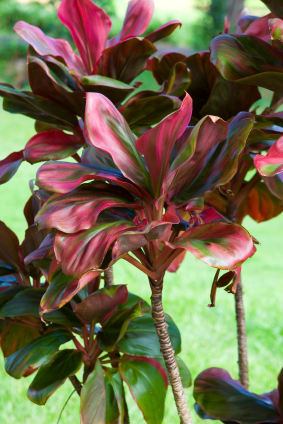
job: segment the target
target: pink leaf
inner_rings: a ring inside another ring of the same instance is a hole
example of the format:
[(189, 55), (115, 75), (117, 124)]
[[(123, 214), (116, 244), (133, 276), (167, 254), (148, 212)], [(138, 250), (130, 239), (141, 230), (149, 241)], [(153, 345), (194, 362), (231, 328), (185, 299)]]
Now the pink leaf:
[(112, 23), (109, 17), (101, 8), (97, 6), (90, 0), (63, 0), (58, 10), (58, 16), (61, 21), (70, 31), (78, 49), (88, 74), (91, 74), (105, 47)]
[(192, 99), (187, 93), (180, 109), (163, 119), (160, 123), (140, 137), (136, 142), (136, 146), (144, 156), (148, 167), (151, 180), (151, 184), (155, 199), (158, 199), (162, 192), (163, 181), (167, 174), (169, 169), (169, 162), (172, 150), (177, 139), (182, 135), (190, 121), (192, 112)]
[(82, 146), (82, 141), (73, 135), (67, 134), (59, 130), (49, 131), (39, 133), (32, 137), (28, 142), (25, 147), (24, 152), (24, 156), (27, 161), (33, 164), (41, 161), (50, 160), (54, 160), (63, 159), (76, 153)]
[(107, 48), (113, 46), (127, 38), (134, 37), (138, 36), (145, 32), (151, 20), (153, 14), (154, 8), (154, 4), (152, 0), (131, 0), (128, 4), (128, 6), (122, 29), (119, 34), (115, 37), (109, 40), (107, 44)]
[(78, 71), (81, 73), (85, 73), (85, 69), (82, 61), (80, 57), (73, 52), (72, 48), (69, 43), (65, 40), (61, 39), (54, 39), (45, 35), (39, 28), (22, 21), (18, 21), (14, 27), (14, 31), (37, 51), (41, 56), (49, 55), (62, 57), (65, 61), (69, 69)]
[(232, 270), (240, 265), (255, 253), (253, 241), (249, 233), (242, 227), (236, 224), (230, 224), (223, 222), (217, 222), (213, 223), (205, 224), (187, 230), (172, 243), (165, 243), (173, 249), (183, 248), (193, 254), (196, 258), (201, 260), (212, 267), (223, 269)]
[(126, 196), (125, 193), (116, 186), (115, 188), (107, 183), (94, 183), (90, 186), (84, 186), (73, 191), (65, 195), (61, 195), (55, 194), (46, 202), (37, 215), (35, 219), (39, 229), (46, 228), (56, 228), (62, 232), (71, 233), (75, 233), (79, 231), (88, 229), (95, 225), (98, 215), (107, 208), (128, 207), (136, 209), (143, 209), (141, 205), (135, 202), (131, 196)]
[(107, 152), (111, 155), (114, 162), (125, 176), (147, 191), (150, 187), (150, 181), (148, 173), (143, 163), (142, 158), (135, 146), (135, 138), (124, 118), (111, 102), (106, 97), (101, 94), (95, 93), (88, 93), (87, 98), (85, 118), (85, 128), (86, 138), (90, 144), (95, 146)]
[(272, 146), (269, 150), (266, 156), (260, 155), (256, 155), (254, 160), (254, 164), (260, 174), (267, 177), (272, 177), (279, 173), (283, 172), (283, 136), (281, 136)]
[(23, 149), (22, 151), (16, 152), (11, 153), (8, 157), (0, 161), (0, 184), (6, 183), (8, 181), (12, 178), (17, 171), (20, 165), (24, 158), (23, 157)]
[(89, 271), (99, 271), (102, 262), (110, 246), (120, 234), (134, 226), (130, 221), (118, 221), (109, 223), (99, 224), (88, 230), (79, 232), (74, 234), (67, 234), (57, 231), (54, 244), (55, 255), (58, 261), (61, 262), (63, 272), (76, 278), (80, 278), (81, 276)]

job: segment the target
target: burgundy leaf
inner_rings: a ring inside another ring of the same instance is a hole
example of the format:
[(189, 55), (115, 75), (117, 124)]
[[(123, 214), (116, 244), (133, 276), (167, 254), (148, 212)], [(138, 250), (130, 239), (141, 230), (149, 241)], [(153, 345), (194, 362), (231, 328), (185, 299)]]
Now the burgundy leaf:
[(33, 164), (42, 161), (63, 159), (74, 154), (82, 147), (82, 143), (80, 139), (73, 135), (67, 134), (59, 130), (49, 131), (39, 133), (32, 137), (28, 142), (25, 147), (24, 152), (24, 158), (29, 162)]
[(112, 157), (115, 163), (125, 176), (147, 191), (150, 187), (150, 181), (148, 173), (143, 163), (142, 158), (135, 146), (135, 137), (132, 133), (127, 123), (123, 117), (111, 102), (103, 95), (95, 93), (87, 93), (87, 100), (85, 118), (85, 133), (91, 144), (109, 153)]
[(138, 38), (131, 38), (121, 42), (114, 46), (104, 50), (102, 55), (93, 73), (97, 74), (124, 82), (124, 83), (129, 84), (139, 75), (145, 70), (147, 61), (150, 56), (156, 52), (156, 48), (149, 40)]
[[(147, 127), (154, 125), (162, 120), (169, 114), (181, 107), (181, 100), (175, 96), (167, 95), (152, 91), (140, 91), (128, 99), (119, 109), (125, 119), (131, 128), (132, 129)], [(180, 83), (184, 82), (186, 75)], [(174, 85), (173, 89), (178, 88)]]
[(28, 265), (33, 262), (43, 259), (53, 247), (54, 237), (54, 233), (49, 233), (45, 238), (37, 249), (28, 255), (25, 259), (25, 265)]
[[(205, 165), (209, 153), (213, 147), (226, 137), (228, 129), (228, 124), (221, 119), (213, 116), (207, 116), (198, 123), (184, 140), (182, 140), (180, 150), (176, 154), (174, 159), (170, 166), (169, 174), (168, 178), (179, 169), (171, 189), (178, 192), (184, 185), (188, 187), (195, 179)], [(190, 169), (189, 177), (188, 174), (188, 169)], [(174, 190), (173, 187), (177, 188)]]
[(278, 377), (278, 393), (279, 397), (278, 400), (278, 408), (282, 416), (283, 416), (283, 369), (281, 369), (281, 370)]
[(15, 272), (20, 270), (19, 257), (19, 242), (17, 237), (14, 232), (7, 227), (4, 222), (0, 221), (0, 262), (4, 262), (4, 264), (9, 264)]
[(106, 287), (99, 290), (95, 292), (83, 300), (77, 305), (75, 310), (76, 314), (84, 320), (91, 323), (94, 319), (96, 323), (101, 322), (107, 319), (114, 312), (118, 305), (126, 302), (128, 298), (128, 291), (126, 285), (113, 285), (115, 286)]
[[(236, 172), (238, 165), (238, 157), (246, 144), (246, 140), (254, 124), (254, 117), (249, 113), (241, 112), (229, 124), (227, 137), (220, 141), (217, 145), (207, 152), (206, 161), (203, 162), (204, 157), (200, 156), (200, 164), (203, 166), (198, 175), (192, 180), (191, 173), (183, 174), (184, 179), (180, 181), (181, 185), (176, 188), (176, 184), (179, 183), (178, 176), (175, 178), (171, 188), (172, 192), (169, 192), (170, 201), (173, 197), (175, 203), (179, 205), (185, 204), (191, 199), (201, 198), (206, 193), (212, 191), (217, 187), (228, 183)], [(194, 169), (188, 161), (187, 165), (190, 169)], [(194, 160), (194, 156), (192, 156), (192, 161)]]
[(249, 424), (270, 423), (281, 422), (279, 413), (269, 399), (264, 399), (250, 392), (243, 387), (240, 382), (232, 379), (228, 372), (220, 368), (209, 368), (198, 375), (195, 381), (194, 392), (195, 399), (200, 407), (211, 417), (226, 422), (233, 422)]
[(181, 248), (187, 250), (197, 258), (208, 264), (209, 266), (221, 269), (231, 270), (237, 267), (254, 254), (254, 246), (252, 238), (248, 232), (244, 228), (239, 225), (222, 222), (216, 222), (198, 226), (194, 228), (186, 230), (182, 235), (177, 238), (171, 243), (166, 242), (171, 248), (176, 249)]
[(112, 254), (112, 258), (116, 261), (120, 257), (126, 253), (140, 248), (146, 245), (149, 241), (158, 239), (162, 237), (165, 232), (172, 223), (170, 222), (162, 222), (154, 221), (136, 230), (126, 231), (118, 237), (116, 242), (113, 248)]
[[(41, 303), (41, 307), (40, 314), (42, 315), (60, 308), (68, 302), (91, 280), (89, 279), (81, 279), (83, 280), (74, 279), (70, 276), (68, 276), (63, 273), (61, 267), (50, 274), (49, 279), (49, 285), (45, 293), (42, 298)], [(92, 278), (100, 274), (100, 272), (92, 273)]]
[(66, 40), (60, 39), (54, 39), (45, 35), (39, 28), (22, 21), (18, 21), (14, 27), (14, 31), (37, 51), (41, 56), (49, 55), (62, 57), (70, 69), (78, 70), (79, 72), (84, 73), (85, 72), (83, 63), (80, 57), (74, 53), (70, 45)]
[(145, 32), (151, 20), (153, 14), (154, 8), (154, 4), (152, 0), (131, 0), (128, 4), (127, 10), (122, 29), (118, 35), (107, 42), (107, 48), (111, 47), (123, 40), (131, 37), (135, 37), (140, 35)]
[(181, 22), (177, 20), (173, 20), (163, 25), (159, 28), (151, 33), (144, 37), (152, 43), (153, 43), (167, 37), (173, 33), (178, 26), (182, 26)]
[(58, 10), (58, 16), (61, 21), (70, 31), (78, 49), (88, 74), (91, 74), (105, 47), (112, 23), (108, 15), (99, 7), (90, 0), (63, 0)]
[(169, 161), (173, 147), (176, 141), (184, 132), (191, 118), (192, 110), (192, 101), (190, 96), (187, 93), (186, 96), (182, 103), (181, 108), (167, 117), (152, 129), (147, 132), (138, 139), (136, 143), (137, 147), (144, 156), (148, 167), (151, 181), (152, 189), (155, 199), (158, 199), (162, 192), (163, 181), (169, 169)]
[(89, 271), (95, 271), (99, 270), (103, 260), (111, 244), (116, 240), (119, 235), (134, 225), (129, 221), (117, 221), (103, 224), (98, 224), (94, 227), (88, 230), (79, 232), (74, 234), (65, 234), (58, 231), (55, 238), (54, 247), (57, 260), (61, 263), (63, 272), (67, 275), (71, 275), (75, 278), (81, 278), (82, 275)]
[(134, 201), (133, 197), (127, 196), (117, 187), (114, 188), (108, 184), (102, 183), (95, 183), (90, 186), (83, 186), (63, 196), (56, 194), (51, 197), (44, 205), (37, 215), (34, 221), (38, 224), (38, 228), (56, 228), (61, 231), (67, 233), (75, 233), (81, 230), (86, 230), (94, 226), (101, 211), (110, 208), (128, 207), (136, 209), (141, 209), (144, 207)]
[(14, 175), (17, 171), (22, 161), (24, 160), (23, 155), (23, 150), (20, 151), (11, 153), (7, 158), (6, 158), (0, 161), (0, 184), (2, 184), (10, 180)]
[[(69, 109), (74, 115), (84, 116), (85, 104), (85, 93), (82, 91), (77, 89), (77, 86), (71, 90), (66, 89), (62, 84), (59, 84), (53, 76), (47, 64), (42, 60), (29, 54), (28, 59), (28, 74), (30, 86), (34, 95), (42, 96), (65, 108)], [(68, 76), (70, 78), (69, 73)]]
[(180, 53), (176, 52), (172, 52), (168, 53), (166, 52), (160, 56), (155, 56), (148, 61), (147, 67), (152, 73), (158, 84), (160, 85), (164, 83), (164, 81), (168, 80), (171, 71), (174, 66), (178, 63), (183, 61), (187, 57)]
[(85, 164), (81, 164), (62, 162), (54, 162), (50, 161), (40, 167), (37, 173), (36, 183), (39, 187), (59, 193), (66, 193), (71, 191), (85, 181), (99, 179), (111, 181), (125, 188), (130, 192), (142, 199), (144, 198), (140, 191), (130, 181), (123, 177), (120, 171), (116, 171), (112, 169), (104, 169), (96, 166), (92, 166)]

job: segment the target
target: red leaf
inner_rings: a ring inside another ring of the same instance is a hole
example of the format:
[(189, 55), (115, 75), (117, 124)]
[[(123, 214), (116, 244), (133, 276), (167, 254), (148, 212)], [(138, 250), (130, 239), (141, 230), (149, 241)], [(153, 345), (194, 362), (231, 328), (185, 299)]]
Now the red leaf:
[(145, 36), (146, 39), (153, 43), (167, 37), (173, 33), (178, 26), (182, 26), (181, 22), (177, 20), (173, 20), (163, 25), (159, 28), (151, 33)]
[(83, 186), (63, 196), (56, 194), (51, 197), (44, 205), (36, 216), (35, 221), (38, 225), (38, 228), (55, 228), (66, 233), (75, 233), (82, 230), (86, 230), (95, 225), (98, 215), (104, 210), (108, 208), (126, 207), (136, 209), (144, 209), (139, 203), (135, 203), (133, 198), (127, 195), (117, 187), (113, 188), (113, 186), (101, 182), (101, 183), (94, 183), (90, 186)]
[(176, 141), (184, 132), (191, 118), (192, 110), (192, 101), (190, 96), (187, 93), (180, 109), (167, 117), (152, 129), (147, 132), (138, 139), (136, 143), (137, 147), (144, 156), (148, 167), (151, 181), (152, 189), (155, 199), (158, 199), (162, 193), (162, 188), (164, 179), (168, 172), (169, 168), (169, 162), (172, 150)]
[(77, 305), (75, 310), (76, 314), (84, 320), (90, 323), (94, 320), (98, 322), (106, 321), (115, 310), (117, 308), (118, 304), (122, 304), (126, 302), (128, 298), (128, 291), (125, 285), (114, 286), (106, 287), (99, 290), (95, 292), (83, 300)]
[(57, 231), (54, 244), (55, 254), (57, 259), (61, 264), (63, 272), (67, 275), (71, 275), (75, 278), (80, 278), (89, 271), (98, 271), (107, 252), (110, 246), (120, 234), (134, 226), (130, 221), (117, 221), (109, 223), (99, 224), (88, 230), (79, 232), (74, 234), (67, 234)]
[(14, 175), (17, 171), (20, 165), (23, 160), (23, 149), (22, 151), (16, 152), (11, 153), (8, 157), (0, 161), (0, 184), (2, 184), (10, 180)]
[(88, 74), (91, 74), (105, 47), (112, 23), (109, 17), (101, 8), (97, 6), (90, 0), (63, 0), (58, 10), (58, 16), (61, 21), (70, 31), (78, 49)]
[(107, 152), (112, 156), (113, 160), (125, 176), (147, 191), (150, 187), (150, 181), (148, 173), (143, 163), (142, 158), (135, 146), (135, 137), (132, 133), (127, 123), (121, 114), (109, 100), (103, 95), (96, 93), (87, 93), (87, 100), (85, 118), (85, 132), (90, 144), (95, 146)]
[(254, 164), (260, 174), (268, 177), (272, 177), (279, 173), (283, 172), (283, 136), (281, 136), (271, 147), (268, 152), (266, 156), (260, 155), (256, 155), (254, 159)]
[(64, 133), (65, 132), (58, 130), (53, 131), (48, 131), (39, 133), (32, 137), (28, 142), (25, 147), (24, 152), (24, 158), (29, 162), (33, 164), (42, 161), (63, 159), (76, 153), (82, 146), (82, 142), (76, 136)]
[(254, 254), (254, 246), (252, 238), (248, 232), (242, 226), (235, 224), (230, 224), (223, 222), (214, 222), (216, 223), (205, 224), (189, 229), (171, 243), (166, 242), (171, 248), (176, 249), (182, 248), (187, 250), (200, 260), (215, 268), (231, 270), (237, 267)]
[(23, 21), (18, 21), (14, 27), (14, 31), (37, 51), (40, 55), (45, 56), (45, 55), (58, 56), (63, 58), (70, 69), (78, 70), (79, 72), (84, 73), (85, 71), (83, 63), (80, 57), (73, 52), (72, 48), (69, 43), (65, 40), (61, 39), (54, 39), (45, 35), (40, 29)]
[(135, 37), (140, 35), (145, 32), (151, 20), (153, 14), (154, 8), (154, 4), (152, 0), (131, 0), (128, 4), (127, 10), (122, 29), (118, 35), (107, 42), (107, 48), (115, 45), (121, 41), (131, 37)]
[(112, 251), (112, 257), (115, 261), (124, 254), (130, 251), (138, 249), (146, 245), (149, 241), (158, 239), (162, 237), (168, 227), (170, 227), (172, 223), (170, 222), (162, 222), (154, 221), (146, 225), (142, 228), (139, 228), (135, 230), (126, 231), (118, 237)]

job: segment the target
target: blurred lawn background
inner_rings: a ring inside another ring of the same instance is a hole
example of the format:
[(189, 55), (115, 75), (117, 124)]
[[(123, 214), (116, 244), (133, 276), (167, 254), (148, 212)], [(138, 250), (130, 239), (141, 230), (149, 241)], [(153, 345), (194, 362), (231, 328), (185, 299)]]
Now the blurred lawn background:
[[(188, 254), (179, 271), (166, 277), (164, 292), (164, 307), (177, 323), (182, 335), (182, 351), (181, 356), (191, 371), (193, 379), (205, 368), (213, 366), (226, 368), (231, 374), (233, 378), (237, 378), (237, 357), (236, 328), (233, 296), (220, 289), (217, 294), (216, 309), (207, 308), (211, 284), (215, 271)], [(250, 219), (245, 220), (244, 225), (260, 242), (256, 255), (244, 264), (243, 273), (250, 370), (250, 389), (257, 393), (267, 392), (276, 388), (278, 373), (283, 365), (282, 354), (283, 331), (282, 320), (282, 309), (283, 299), (282, 286), (283, 264), (282, 257), (283, 215), (269, 222), (258, 224)], [(72, 390), (72, 385), (68, 382), (50, 398), (45, 406), (40, 407), (33, 404), (26, 398), (26, 392), (32, 377), (16, 381), (4, 373), (2, 356), (0, 362), (0, 424), (56, 424), (62, 407)], [(28, 180), (34, 178), (37, 167), (23, 163), (13, 179), (7, 184), (0, 187), (0, 217), (18, 236), (21, 242), (24, 236), (25, 222), (22, 212), (24, 205), (30, 194)], [(184, 0), (175, 0), (174, 4), (160, 0), (156, 0), (156, 7), (154, 22), (157, 26), (170, 19), (180, 19), (184, 24), (182, 30), (169, 42), (179, 48), (185, 46), (196, 50), (199, 23), (205, 16), (203, 10), (196, 9), (194, 1)], [(4, 158), (10, 153), (21, 148), (34, 133), (33, 120), (19, 115), (11, 115), (0, 110), (0, 159)], [(6, 11), (12, 25), (21, 18), (35, 24), (49, 25), (51, 33), (56, 34), (57, 28), (53, 21), (53, 6), (50, 2), (47, 6), (18, 4), (13, 0), (5, 3)], [(127, 264), (118, 262), (114, 269), (116, 284), (128, 284), (128, 289), (149, 301), (150, 291), (145, 276)], [(16, 74), (13, 64), (17, 58), (21, 58), (22, 52), (13, 46), (12, 51), (17, 52), (15, 56), (3, 55), (5, 38), (0, 30), (0, 80), (13, 79)], [(62, 415), (61, 424), (79, 424), (79, 397), (74, 393)], [(178, 420), (170, 389), (167, 397), (164, 424), (178, 424)], [(132, 423), (140, 424), (144, 422), (141, 414), (131, 397), (127, 395)], [(117, 31), (125, 12), (127, 0), (120, 0), (116, 5), (117, 16), (112, 18)], [(249, 7), (254, 14), (263, 15), (267, 9), (257, 0), (248, 0), (245, 5)], [(156, 88), (150, 74), (145, 73), (141, 78), (148, 87)], [(192, 387), (185, 390), (189, 405), (193, 409)], [(37, 8), (38, 16), (28, 15), (27, 8)], [(192, 412), (194, 424), (203, 422)], [(4, 3), (0, 0), (0, 27), (1, 29), (1, 9)], [(110, 9), (114, 5), (106, 2)], [(26, 52), (26, 46), (20, 46)], [(265, 97), (269, 97), (266, 90)]]

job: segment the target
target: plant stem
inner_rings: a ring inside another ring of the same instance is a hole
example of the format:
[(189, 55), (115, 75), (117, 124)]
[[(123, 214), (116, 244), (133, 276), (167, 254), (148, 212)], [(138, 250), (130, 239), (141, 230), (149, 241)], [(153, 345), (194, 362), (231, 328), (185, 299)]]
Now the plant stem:
[(178, 367), (176, 361), (173, 348), (170, 339), (168, 331), (168, 324), (166, 323), (162, 303), (162, 282), (157, 284), (154, 280), (149, 279), (152, 291), (151, 301), (152, 305), (152, 316), (154, 320), (154, 324), (160, 345), (160, 350), (163, 356), (171, 385), (181, 424), (192, 424), (192, 421), (182, 385)]
[[(111, 267), (104, 271), (104, 286), (107, 287), (114, 285), (113, 272), (113, 267)], [(122, 395), (124, 406), (124, 415), (123, 424), (130, 424), (128, 409), (127, 403), (126, 401), (124, 389), (123, 384), (122, 387)], [(110, 361), (106, 361), (103, 363), (111, 363), (112, 367), (114, 368), (118, 368), (118, 363), (120, 356), (120, 354), (118, 358), (112, 357), (114, 356), (110, 354)], [(102, 358), (106, 357), (104, 355)]]
[(75, 375), (71, 375), (73, 376), (69, 376), (69, 379), (72, 384), (74, 388), (78, 394), (80, 396), (82, 388), (82, 385), (78, 379)]
[[(237, 332), (238, 352), (238, 356), (239, 376), (241, 384), (247, 389), (249, 385), (248, 370), (247, 340), (246, 332), (245, 317), (244, 307), (243, 300), (243, 289), (241, 277), (240, 278), (237, 287), (235, 295), (235, 306), (236, 314)], [(230, 204), (227, 211), (227, 218), (232, 222), (237, 223), (237, 209), (234, 205)]]
[(111, 267), (104, 271), (104, 286), (107, 287), (114, 285), (113, 274), (113, 267)]
[(237, 327), (238, 351), (239, 376), (241, 383), (247, 390), (249, 386), (248, 369), (247, 343), (246, 329), (245, 322), (245, 314), (243, 302), (243, 291), (242, 282), (240, 277), (235, 295), (235, 304)]

